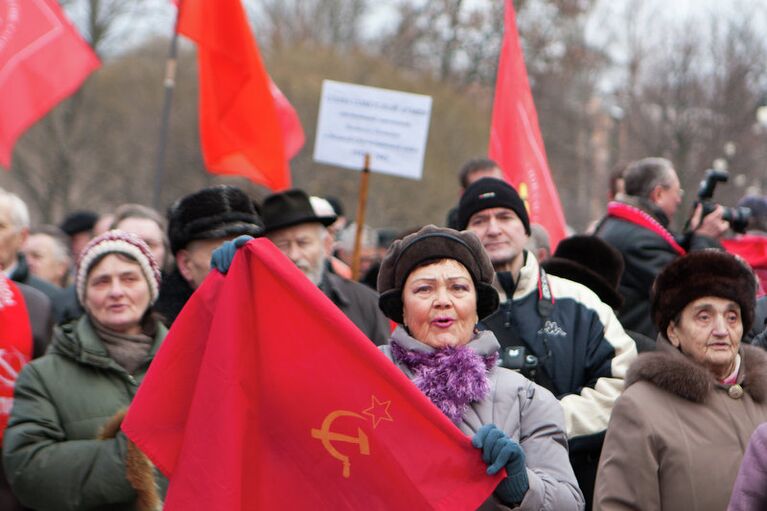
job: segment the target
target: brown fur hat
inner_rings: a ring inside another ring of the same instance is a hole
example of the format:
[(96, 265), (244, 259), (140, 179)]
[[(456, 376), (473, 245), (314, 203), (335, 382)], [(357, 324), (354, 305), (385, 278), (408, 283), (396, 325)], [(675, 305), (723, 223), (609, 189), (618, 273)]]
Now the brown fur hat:
[(379, 306), (386, 316), (399, 324), (403, 322), (402, 288), (409, 274), (420, 265), (429, 261), (437, 261), (443, 259), (454, 259), (463, 265), (472, 277), (477, 293), (477, 315), (481, 319), (492, 313), (498, 306), (499, 301), (497, 292), (492, 286), (494, 275), (493, 267), (478, 238), (474, 233), (427, 225), (418, 231), (392, 243), (382, 261), (377, 282), (377, 289), (380, 294)]
[(701, 250), (692, 252), (672, 262), (656, 278), (651, 295), (653, 320), (659, 332), (665, 335), (668, 325), (688, 304), (701, 297), (714, 296), (732, 300), (740, 305), (743, 328), (744, 333), (749, 331), (754, 319), (756, 291), (756, 281), (752, 270), (738, 258), (726, 252), (718, 250)]

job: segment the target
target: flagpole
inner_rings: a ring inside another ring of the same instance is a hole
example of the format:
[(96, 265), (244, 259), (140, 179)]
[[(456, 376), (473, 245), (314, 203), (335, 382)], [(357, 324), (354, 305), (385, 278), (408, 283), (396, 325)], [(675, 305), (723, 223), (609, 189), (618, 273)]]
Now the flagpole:
[(358, 281), (360, 277), (361, 240), (363, 227), (364, 227), (370, 170), (370, 154), (366, 153), (364, 159), (364, 166), (361, 173), (356, 222), (356, 230), (353, 255), (352, 264), (352, 279)]
[(154, 178), (153, 201), (153, 207), (159, 211), (161, 207), (161, 193), (165, 170), (165, 158), (173, 94), (175, 87), (175, 82), (177, 66), (178, 42), (178, 26), (183, 0), (178, 0), (176, 17), (174, 23), (174, 28), (171, 40), (168, 58), (166, 60), (164, 84), (164, 96), (159, 137), (159, 143)]

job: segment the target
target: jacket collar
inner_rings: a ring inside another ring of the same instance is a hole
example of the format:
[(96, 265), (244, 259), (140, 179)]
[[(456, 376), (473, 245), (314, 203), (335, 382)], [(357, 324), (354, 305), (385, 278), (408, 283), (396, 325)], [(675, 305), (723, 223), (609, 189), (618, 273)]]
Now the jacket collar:
[[(708, 370), (694, 362), (669, 343), (662, 335), (658, 337), (657, 345), (658, 351), (641, 354), (629, 369), (626, 379), (626, 388), (638, 381), (646, 381), (668, 392), (693, 402), (702, 403), (714, 388), (727, 389), (731, 386), (719, 383)], [(767, 395), (767, 353), (757, 348), (741, 344), (740, 352), (741, 364), (737, 380), (737, 384), (757, 402), (764, 402)]]
[[(534, 255), (529, 250), (523, 250), (524, 263), (519, 272), (513, 294), (514, 299), (519, 299), (527, 295), (531, 292), (537, 290), (539, 271), (539, 264)], [(498, 281), (497, 272), (494, 280), (493, 285), (499, 293), (499, 297), (504, 301), (512, 299), (512, 297), (509, 297)]]
[[(494, 334), (489, 330), (476, 332), (466, 346), (482, 356), (488, 356), (500, 350), (500, 345)], [(389, 342), (394, 341), (406, 350), (424, 353), (431, 353), (436, 349), (412, 337), (403, 326), (398, 325), (391, 336)]]
[(339, 285), (341, 277), (339, 277), (325, 270), (322, 277), (319, 287), (321, 291), (337, 305), (342, 306), (348, 306), (351, 301), (347, 294), (343, 291)]
[[(83, 315), (79, 320), (57, 327), (50, 353), (55, 353), (65, 356), (83, 364), (101, 368), (109, 368), (124, 372), (126, 371), (110, 357), (106, 348), (97, 335), (95, 330), (87, 315)], [(157, 321), (154, 342), (148, 360), (152, 360), (158, 351), (163, 340), (167, 333), (166, 327)]]
[(633, 196), (622, 195), (616, 198), (616, 202), (622, 203), (639, 209), (649, 214), (657, 220), (667, 230), (670, 224), (670, 220), (663, 210), (662, 210), (650, 201), (644, 198)]

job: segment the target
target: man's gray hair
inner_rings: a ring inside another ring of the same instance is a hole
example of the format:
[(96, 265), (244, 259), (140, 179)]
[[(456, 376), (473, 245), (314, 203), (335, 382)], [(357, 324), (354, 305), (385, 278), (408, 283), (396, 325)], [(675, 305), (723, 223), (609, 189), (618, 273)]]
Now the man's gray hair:
[(17, 195), (0, 188), (0, 205), (4, 205), (9, 208), (10, 216), (12, 222), (17, 231), (24, 229), (28, 229), (30, 226), (30, 220), (28, 208), (22, 199)]
[[(357, 226), (356, 223), (352, 222), (343, 229), (338, 238), (337, 247), (347, 252), (352, 252), (354, 249), (354, 243), (356, 235)], [(361, 236), (361, 247), (372, 248), (376, 248), (378, 245), (378, 236), (376, 230), (367, 225), (363, 225)]]
[(651, 157), (632, 162), (626, 169), (623, 175), (626, 195), (645, 198), (649, 198), (652, 191), (658, 186), (666, 186), (671, 184), (671, 174), (673, 170), (673, 164), (665, 158)]
[(71, 264), (72, 260), (72, 257), (69, 245), (69, 237), (60, 229), (53, 225), (41, 225), (30, 229), (30, 235), (45, 235), (52, 239), (54, 243), (54, 257), (57, 261)]

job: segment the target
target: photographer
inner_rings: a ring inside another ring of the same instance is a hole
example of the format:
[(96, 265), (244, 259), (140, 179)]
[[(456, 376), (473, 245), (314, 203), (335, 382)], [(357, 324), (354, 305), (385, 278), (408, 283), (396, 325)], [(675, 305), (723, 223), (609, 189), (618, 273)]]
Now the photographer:
[(707, 248), (722, 248), (718, 241), (729, 228), (729, 224), (723, 217), (726, 210), (721, 206), (708, 203), (710, 213), (704, 215), (703, 202), (697, 205), (688, 224), (688, 230), (679, 237), (669, 230), (669, 224), (682, 201), (683, 192), (677, 175), (670, 161), (662, 158), (646, 158), (630, 164), (624, 172), (625, 194), (618, 199), (609, 203), (607, 216), (597, 226), (595, 234), (612, 245), (622, 253), (625, 265), (619, 289), (624, 299), (624, 304), (618, 312), (618, 317), (625, 328), (655, 339), (657, 332), (651, 321), (649, 293), (654, 280), (664, 267), (689, 251)]

